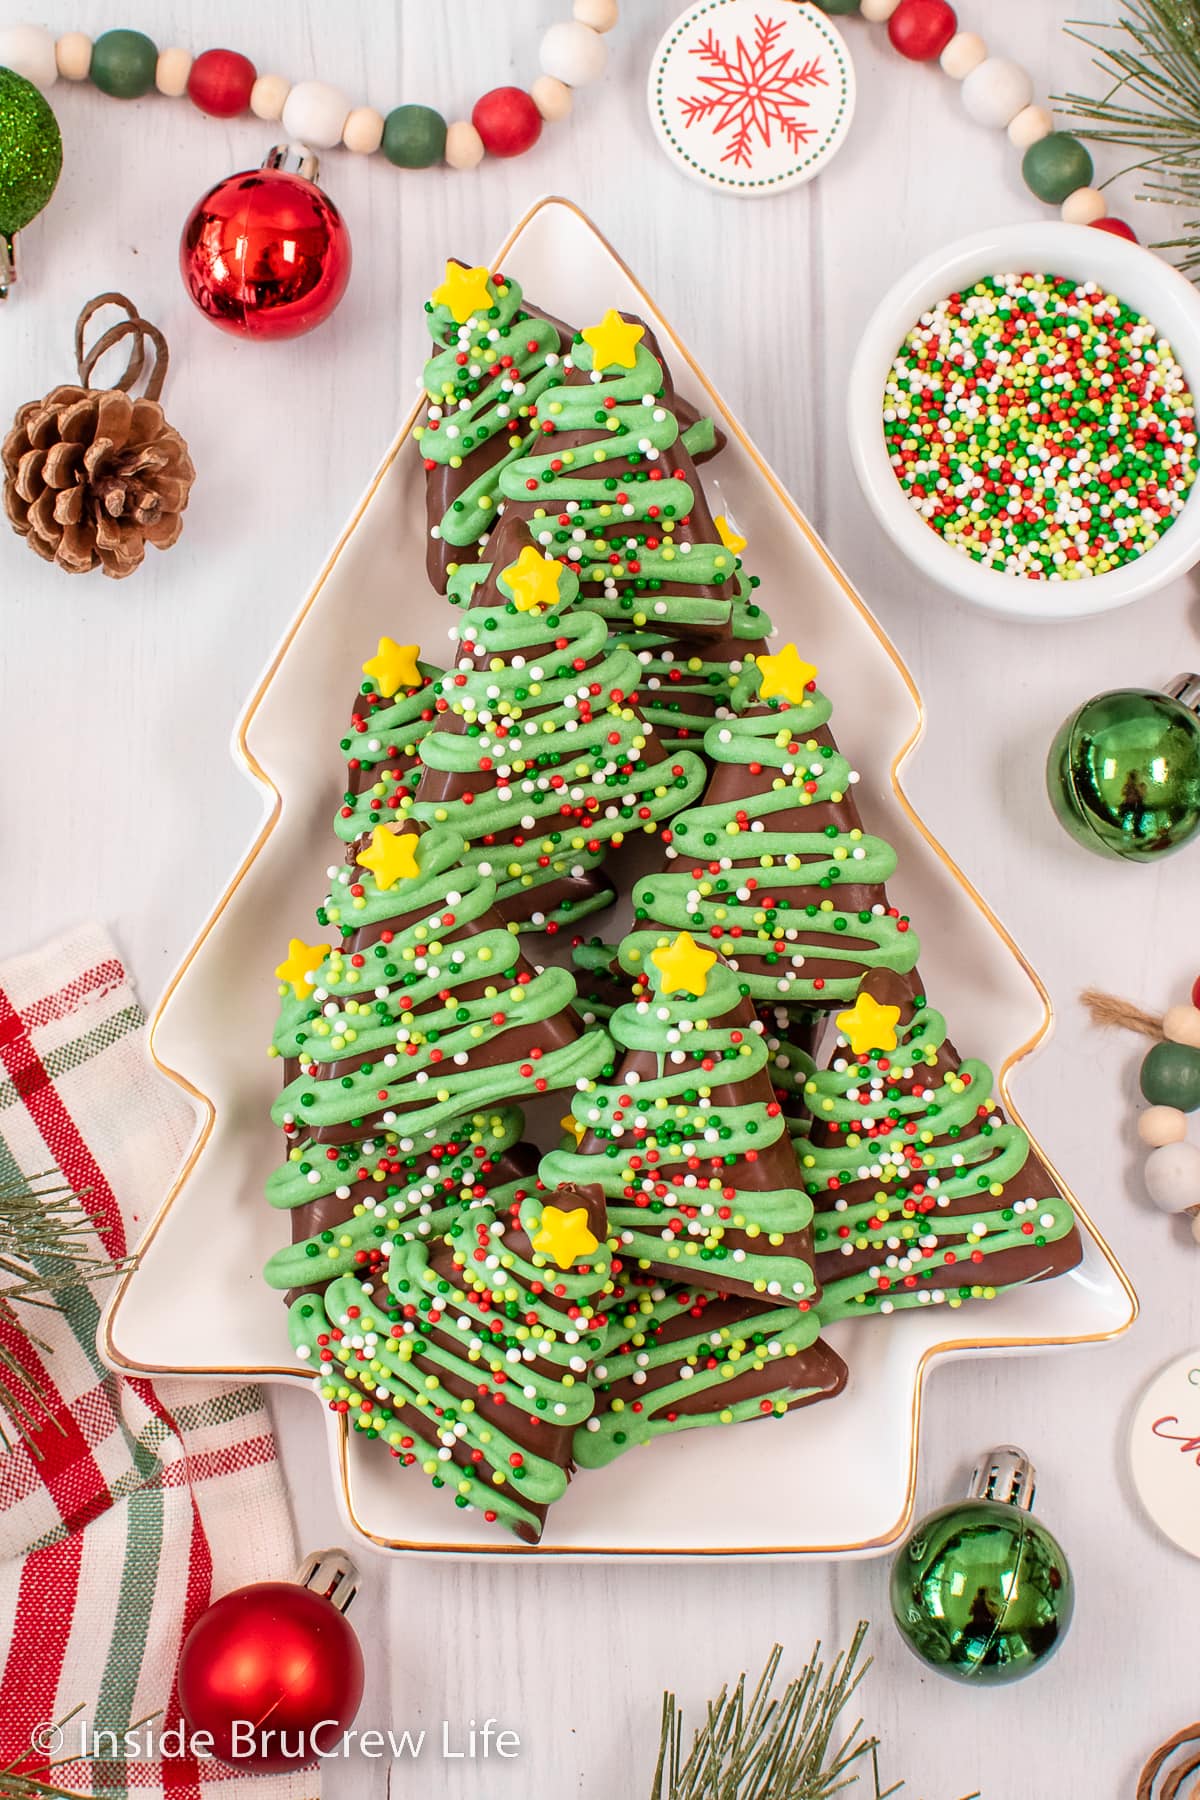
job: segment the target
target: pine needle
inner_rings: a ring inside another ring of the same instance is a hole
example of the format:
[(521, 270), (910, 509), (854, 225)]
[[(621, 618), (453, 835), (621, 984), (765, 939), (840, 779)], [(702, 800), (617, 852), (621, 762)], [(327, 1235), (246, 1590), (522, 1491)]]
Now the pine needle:
[(1182, 222), (1182, 235), (1160, 242), (1155, 248), (1181, 250), (1180, 265), (1186, 272), (1200, 267), (1200, 0), (1124, 0), (1125, 11), (1114, 25), (1073, 21), (1067, 32), (1093, 52), (1093, 64), (1110, 86), (1101, 98), (1072, 93), (1056, 98), (1078, 122), (1079, 135), (1138, 153), (1127, 169), (1149, 174), (1142, 197), (1196, 212)]
[[(55, 1769), (66, 1764), (91, 1761), (93, 1753), (90, 1749), (45, 1762), (32, 1747), (0, 1770), (0, 1800), (88, 1800), (75, 1790), (65, 1788), (48, 1779)], [(65, 1732), (65, 1727), (83, 1711), (82, 1702), (49, 1728), (56, 1733)], [(123, 1729), (133, 1733), (162, 1715), (155, 1711)], [(33, 1774), (33, 1770), (40, 1770), (43, 1774)]]

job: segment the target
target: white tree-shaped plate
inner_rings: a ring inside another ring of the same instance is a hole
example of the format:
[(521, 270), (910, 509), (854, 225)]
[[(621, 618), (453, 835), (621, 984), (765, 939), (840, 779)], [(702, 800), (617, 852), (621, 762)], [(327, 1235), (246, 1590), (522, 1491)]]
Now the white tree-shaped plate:
[[(399, 434), (252, 697), (235, 737), (235, 754), (266, 795), (265, 822), (161, 1002), (150, 1033), (154, 1061), (197, 1102), (197, 1134), (177, 1181), (146, 1236), (140, 1265), (115, 1292), (100, 1332), (105, 1358), (123, 1372), (312, 1380), (290, 1357), (281, 1298), (258, 1275), (287, 1225), (261, 1198), (264, 1179), (281, 1152), (268, 1116), (278, 1072), (263, 1054), (277, 1006), (273, 969), (288, 931), (303, 933), (323, 892), (340, 771), (336, 746), (360, 663), (383, 632), (420, 640), (433, 658), (445, 647), (448, 609), (424, 579), (424, 472), (409, 438), (415, 413)], [(840, 1325), (828, 1335), (852, 1369), (844, 1396), (770, 1424), (674, 1435), (574, 1481), (536, 1551), (515, 1544), (329, 1417), (335, 1483), (351, 1529), (386, 1549), (471, 1556), (665, 1557), (848, 1554), (882, 1549), (903, 1531), (912, 1510), (923, 1379), (933, 1358), (1091, 1342), (1123, 1332), (1137, 1312), (1129, 1282), (1081, 1209), (1085, 1259), (1073, 1274), (980, 1304)], [(652, 323), (685, 391), (714, 410), (730, 442), (705, 472), (741, 532), (782, 636), (798, 637), (833, 701), (839, 738), (863, 776), (857, 792), (867, 826), (893, 840), (901, 861), (893, 891), (924, 931), (923, 972), (967, 1050), (993, 1064), (1007, 1106), (1006, 1075), (1047, 1033), (1051, 1016), (1045, 992), (1003, 928), (910, 809), (897, 774), (922, 731), (921, 700), (900, 659), (800, 512), (630, 271), (574, 205), (552, 198), (534, 206), (494, 260), (557, 316), (585, 323), (609, 305), (638, 312)]]

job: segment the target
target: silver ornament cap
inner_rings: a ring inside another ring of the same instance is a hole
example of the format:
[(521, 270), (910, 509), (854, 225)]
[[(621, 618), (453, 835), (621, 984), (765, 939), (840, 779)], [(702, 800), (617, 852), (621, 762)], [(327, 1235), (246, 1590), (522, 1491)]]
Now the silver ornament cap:
[(973, 1473), (968, 1493), (970, 1499), (996, 1501), (1010, 1504), (1026, 1511), (1032, 1511), (1036, 1490), (1036, 1470), (1028, 1456), (1017, 1446), (1005, 1445), (994, 1448), (983, 1456)]
[(274, 145), (266, 155), (261, 166), (265, 169), (298, 175), (314, 184), (318, 182), (321, 161), (315, 151), (301, 142)]
[(1164, 691), (1172, 698), (1177, 700), (1191, 711), (1200, 715), (1200, 673), (1183, 672), (1168, 683)]
[(298, 1568), (295, 1579), (298, 1584), (328, 1599), (340, 1613), (346, 1613), (361, 1586), (359, 1572), (351, 1557), (344, 1549), (335, 1547), (311, 1553)]

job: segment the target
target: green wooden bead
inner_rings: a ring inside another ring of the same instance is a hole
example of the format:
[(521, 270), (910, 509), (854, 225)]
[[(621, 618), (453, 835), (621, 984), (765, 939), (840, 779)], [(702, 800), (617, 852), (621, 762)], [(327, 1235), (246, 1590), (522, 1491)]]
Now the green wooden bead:
[(1053, 132), (1034, 144), (1026, 151), (1022, 165), (1022, 172), (1026, 184), (1036, 197), (1050, 204), (1060, 205), (1079, 188), (1091, 186), (1094, 172), (1093, 160), (1086, 147), (1073, 135), (1063, 132)]
[(1140, 1075), (1140, 1084), (1143, 1095), (1151, 1104), (1171, 1107), (1188, 1114), (1200, 1108), (1200, 1051), (1186, 1045), (1165, 1041), (1153, 1046), (1144, 1059)]
[(103, 92), (112, 97), (131, 100), (140, 97), (154, 89), (158, 54), (156, 47), (149, 37), (137, 30), (115, 29), (102, 34), (94, 43), (90, 68), (90, 80)]
[(428, 167), (443, 160), (447, 131), (446, 120), (433, 109), (422, 105), (410, 104), (394, 108), (386, 118), (381, 146), (384, 156), (394, 165), (410, 168)]
[(846, 16), (859, 12), (859, 0), (815, 0), (819, 9), (830, 15), (837, 16)]

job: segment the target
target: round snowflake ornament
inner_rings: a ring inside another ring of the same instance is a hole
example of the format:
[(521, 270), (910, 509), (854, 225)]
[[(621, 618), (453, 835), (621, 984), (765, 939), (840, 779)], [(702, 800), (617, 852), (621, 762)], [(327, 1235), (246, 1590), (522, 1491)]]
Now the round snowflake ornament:
[(698, 0), (665, 32), (650, 68), (648, 99), (653, 126), (665, 150), (689, 175), (709, 186), (747, 196), (772, 194), (812, 179), (842, 144), (852, 119), (855, 91), (853, 68), (843, 39), (828, 17), (815, 6), (790, 0)]

